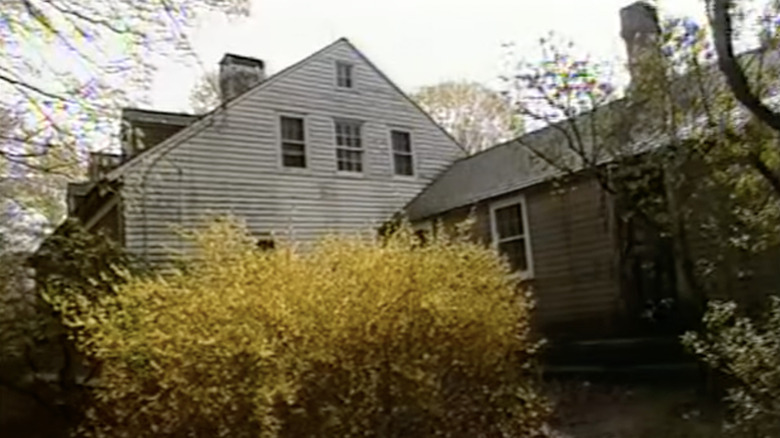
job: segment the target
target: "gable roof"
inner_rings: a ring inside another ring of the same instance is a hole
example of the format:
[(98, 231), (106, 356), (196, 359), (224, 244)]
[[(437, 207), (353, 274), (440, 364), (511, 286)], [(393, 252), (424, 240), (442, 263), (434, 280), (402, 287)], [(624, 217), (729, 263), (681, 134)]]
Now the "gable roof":
[[(405, 211), (410, 220), (422, 220), (458, 208), (536, 185), (562, 175), (564, 171), (556, 169), (536, 158), (529, 148), (548, 151), (567, 141), (559, 129), (571, 120), (565, 120), (529, 133), (457, 161), (405, 206)], [(668, 144), (670, 138), (657, 130), (649, 120), (635, 127), (636, 131), (629, 135), (624, 155), (638, 154)], [(575, 124), (578, 119), (592, 116), (598, 111), (605, 117), (619, 117), (629, 112), (636, 112), (638, 108), (629, 108), (632, 104), (625, 97), (574, 117)], [(695, 128), (706, 124), (705, 116), (701, 116), (678, 128), (678, 139), (689, 138)], [(739, 104), (729, 114), (739, 124), (745, 124), (750, 117), (750, 113)], [(684, 101), (687, 97), (685, 90), (691, 77), (683, 76), (677, 79), (678, 97)], [(739, 55), (743, 59), (750, 63), (759, 56), (761, 50), (752, 50)], [(766, 63), (780, 64), (780, 52), (767, 52)], [(766, 104), (774, 108), (780, 108), (780, 93), (766, 99)], [(602, 156), (598, 163), (613, 161), (615, 157)], [(720, 74), (718, 69), (713, 65), (713, 73)]]
[(273, 84), (279, 79), (288, 75), (303, 66), (310, 60), (325, 52), (341, 43), (345, 44), (352, 50), (402, 97), (410, 103), (425, 116), (429, 121), (440, 129), (451, 141), (465, 152), (465, 148), (458, 142), (425, 111), (404, 92), (361, 51), (346, 38), (342, 37), (294, 64), (280, 71), (246, 91), (201, 117), (196, 121), (164, 141), (140, 153), (107, 174), (105, 178), (109, 180), (114, 180), (120, 178), (129, 169), (139, 162), (142, 156), (150, 155), (154, 151), (160, 152), (165, 150), (174, 148), (183, 142), (210, 126), (216, 117), (239, 102), (245, 99), (248, 95)]
[(419, 220), (503, 194), (531, 186), (556, 175), (551, 166), (539, 166), (522, 143), (547, 144), (563, 140), (553, 128), (545, 127), (508, 142), (498, 145), (457, 161), (412, 200), (405, 209), (410, 220)]

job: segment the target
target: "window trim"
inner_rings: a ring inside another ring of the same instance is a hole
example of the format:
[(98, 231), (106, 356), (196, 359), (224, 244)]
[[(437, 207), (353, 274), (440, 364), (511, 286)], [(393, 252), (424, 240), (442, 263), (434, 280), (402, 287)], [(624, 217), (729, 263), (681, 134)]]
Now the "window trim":
[[(417, 179), (419, 171), (418, 170), (418, 160), (415, 152), (416, 150), (415, 144), (416, 144), (415, 136), (413, 130), (405, 128), (389, 126), (387, 133), (389, 154), (390, 154), (390, 161), (392, 177), (397, 179), (412, 180)], [(396, 154), (393, 143), (393, 131), (404, 132), (409, 134), (410, 144), (410, 154), (412, 161), (412, 175), (399, 174), (396, 172), (395, 155)]]
[(527, 264), (527, 269), (524, 271), (515, 271), (512, 275), (524, 280), (534, 278), (534, 265), (531, 235), (531, 230), (529, 225), (527, 204), (525, 195), (520, 194), (512, 197), (492, 202), (489, 207), (490, 209), (490, 223), (492, 246), (498, 253), (499, 249), (499, 239), (496, 218), (496, 210), (516, 205), (521, 205), (522, 223), (524, 232), (522, 236), (525, 240), (525, 248)]
[[(276, 112), (277, 137), (278, 167), (284, 171), (301, 172), (309, 171), (311, 166), (309, 149), (311, 136), (309, 130), (309, 122), (307, 114), (289, 112)], [(303, 123), (304, 143), (303, 141), (304, 151), (304, 156), (305, 166), (303, 167), (284, 166), (284, 157), (283, 142), (284, 144), (282, 118), (284, 117), (301, 119)]]
[[(355, 64), (356, 63), (340, 59), (336, 59), (334, 63), (334, 83), (335, 87), (339, 90), (356, 90), (356, 74), (355, 76), (356, 66)], [(349, 66), (351, 86), (342, 86), (339, 82), (339, 70), (341, 65)]]
[[(364, 175), (366, 172), (366, 151), (364, 130), (365, 122), (361, 120), (345, 118), (335, 117), (332, 119), (333, 131), (334, 156), (335, 162), (335, 169), (338, 174), (357, 177)], [(360, 139), (361, 147), (358, 149), (338, 145), (337, 123), (349, 123), (358, 125), (360, 129)], [(338, 153), (339, 149), (356, 151), (360, 151), (361, 161), (361, 171), (343, 170), (339, 169), (339, 160)]]

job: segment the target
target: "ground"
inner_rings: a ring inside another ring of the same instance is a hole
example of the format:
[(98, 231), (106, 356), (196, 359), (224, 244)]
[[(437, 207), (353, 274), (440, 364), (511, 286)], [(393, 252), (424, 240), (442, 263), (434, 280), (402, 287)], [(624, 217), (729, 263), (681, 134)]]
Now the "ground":
[(582, 380), (550, 381), (547, 386), (548, 394), (555, 404), (556, 408), (552, 423), (555, 438), (711, 438), (721, 437), (722, 411), (716, 397), (705, 395), (693, 382), (653, 382), (612, 384), (604, 383), (592, 383)]

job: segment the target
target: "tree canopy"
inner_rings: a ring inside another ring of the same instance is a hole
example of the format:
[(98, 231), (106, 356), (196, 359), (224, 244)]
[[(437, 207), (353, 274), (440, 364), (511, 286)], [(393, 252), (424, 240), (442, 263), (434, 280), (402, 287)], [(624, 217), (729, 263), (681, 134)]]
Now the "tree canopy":
[(475, 153), (522, 134), (522, 119), (516, 116), (511, 107), (501, 94), (477, 83), (469, 82), (446, 82), (436, 85), (424, 87), (412, 94), (412, 98), (425, 110), (463, 146), (471, 153)]

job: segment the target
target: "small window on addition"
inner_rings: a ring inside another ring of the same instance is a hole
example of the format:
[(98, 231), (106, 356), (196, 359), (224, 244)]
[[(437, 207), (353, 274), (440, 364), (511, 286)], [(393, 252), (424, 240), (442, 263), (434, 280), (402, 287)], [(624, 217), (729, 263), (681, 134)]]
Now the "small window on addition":
[(336, 64), (336, 80), (338, 88), (354, 88), (354, 80), (353, 76), (354, 66), (351, 64), (346, 62), (338, 61)]
[(266, 251), (275, 250), (275, 242), (271, 233), (265, 232), (260, 234), (260, 236), (257, 241), (257, 246), (259, 250)]
[(434, 227), (430, 221), (427, 221), (413, 225), (414, 234), (417, 241), (415, 246), (420, 247), (424, 247), (431, 241), (434, 236)]

